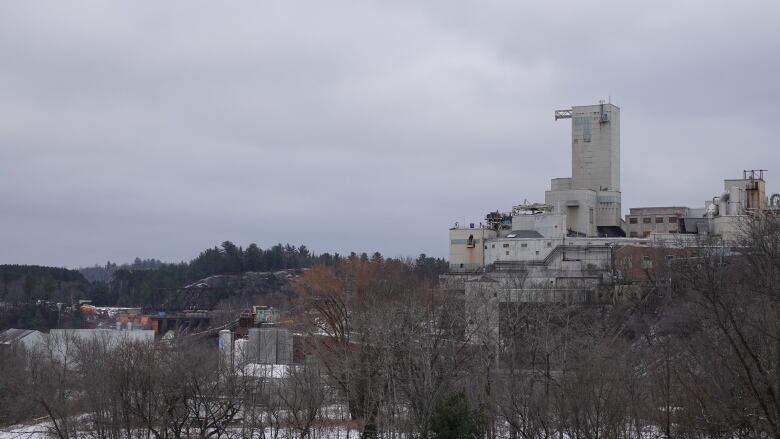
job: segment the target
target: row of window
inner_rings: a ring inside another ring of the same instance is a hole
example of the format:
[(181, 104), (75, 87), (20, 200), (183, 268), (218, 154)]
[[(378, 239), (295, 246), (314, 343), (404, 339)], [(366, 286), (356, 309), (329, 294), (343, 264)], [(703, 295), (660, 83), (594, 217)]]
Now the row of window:
[[(505, 251), (505, 255), (508, 256), (510, 255), (510, 251), (506, 250), (508, 251)], [(535, 254), (538, 255), (541, 253), (537, 250), (536, 252), (535, 250)]]
[[(509, 248), (511, 244), (507, 243), (503, 243), (503, 248)], [(529, 244), (525, 243), (521, 243), (521, 248), (527, 248)], [(547, 247), (551, 247), (552, 246), (552, 242), (549, 241), (546, 243)], [(491, 248), (495, 248), (495, 244), (493, 244), (492, 243)], [(485, 244), (484, 249), (488, 249), (487, 244), (486, 246)]]
[[(640, 267), (643, 269), (649, 269), (653, 268), (653, 258), (648, 255), (641, 255)], [(626, 256), (623, 263), (624, 268), (628, 269), (632, 268), (632, 259), (630, 256)], [(674, 255), (665, 255), (665, 259), (668, 265), (675, 257)]]
[[(676, 224), (678, 221), (678, 217), (674, 216), (670, 216), (668, 219), (668, 223), (672, 224)], [(629, 217), (629, 224), (638, 224), (638, 218), (636, 217)], [(642, 217), (643, 223), (647, 224), (652, 223), (652, 217)], [(664, 223), (664, 217), (658, 216), (660, 217), (655, 217), (655, 223)]]
[[(629, 232), (629, 237), (639, 237), (639, 236), (638, 232), (634, 231), (630, 231), (632, 232)], [(643, 231), (642, 233), (642, 237), (647, 237), (653, 232), (651, 231)], [(676, 230), (669, 230), (668, 233), (673, 234), (675, 234), (679, 232)]]

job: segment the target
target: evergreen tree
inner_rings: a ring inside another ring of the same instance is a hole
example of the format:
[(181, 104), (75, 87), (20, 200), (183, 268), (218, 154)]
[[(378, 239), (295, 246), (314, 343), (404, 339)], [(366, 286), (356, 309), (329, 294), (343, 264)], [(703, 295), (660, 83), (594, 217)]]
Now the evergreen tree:
[(431, 429), (434, 439), (475, 439), (480, 438), (485, 426), (485, 420), (480, 410), (473, 409), (465, 394), (461, 391), (453, 394), (439, 401), (434, 408), (431, 420)]
[(247, 270), (252, 271), (260, 271), (263, 267), (263, 255), (262, 250), (255, 244), (253, 243), (249, 245), (244, 253), (244, 265)]
[(242, 272), (242, 250), (230, 241), (226, 241), (222, 243), (222, 263), (221, 272)]

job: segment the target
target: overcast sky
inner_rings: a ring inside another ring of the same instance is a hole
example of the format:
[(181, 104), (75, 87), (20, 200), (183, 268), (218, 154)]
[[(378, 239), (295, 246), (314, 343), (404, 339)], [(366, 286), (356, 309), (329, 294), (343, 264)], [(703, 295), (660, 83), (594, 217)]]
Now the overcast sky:
[(553, 111), (608, 99), (620, 107), (623, 208), (653, 205), (698, 205), (722, 190), (722, 179), (740, 177), (743, 169), (767, 168), (767, 190), (780, 193), (777, 105), (780, 101), (780, 2), (474, 1), (260, 1), (180, 1), (0, 2), (0, 263), (42, 264), (72, 267), (152, 257), (168, 261), (189, 260), (203, 249), (229, 239), (239, 245), (305, 244), (315, 252), (379, 251), (389, 256), (426, 254), (447, 257), (447, 229), (455, 222), (479, 222), (489, 210), (508, 210), (525, 199), (543, 202), (550, 178), (570, 176), (570, 121), (554, 122)]

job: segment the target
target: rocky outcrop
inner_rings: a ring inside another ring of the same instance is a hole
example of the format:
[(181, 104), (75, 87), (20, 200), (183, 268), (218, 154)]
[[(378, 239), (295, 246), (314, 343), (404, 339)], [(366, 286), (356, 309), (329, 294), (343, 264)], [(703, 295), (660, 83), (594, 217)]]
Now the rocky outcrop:
[(290, 285), (293, 280), (303, 273), (303, 269), (289, 269), (273, 272), (246, 272), (242, 273), (213, 275), (180, 288), (161, 289), (158, 294), (156, 308), (163, 310), (171, 311), (194, 310), (235, 309), (244, 309), (255, 304), (269, 304), (281, 308), (285, 308), (291, 295)]

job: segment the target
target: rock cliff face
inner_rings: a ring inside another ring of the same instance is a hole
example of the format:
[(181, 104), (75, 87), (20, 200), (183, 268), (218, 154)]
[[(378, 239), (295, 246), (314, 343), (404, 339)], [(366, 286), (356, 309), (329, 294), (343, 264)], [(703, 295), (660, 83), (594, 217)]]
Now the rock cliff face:
[(303, 273), (303, 269), (289, 269), (273, 272), (248, 272), (236, 274), (224, 274), (210, 276), (180, 288), (162, 289), (157, 296), (156, 308), (168, 311), (199, 310), (225, 310), (246, 309), (253, 305), (266, 304), (282, 309), (286, 308), (292, 293), (290, 287), (291, 282)]

